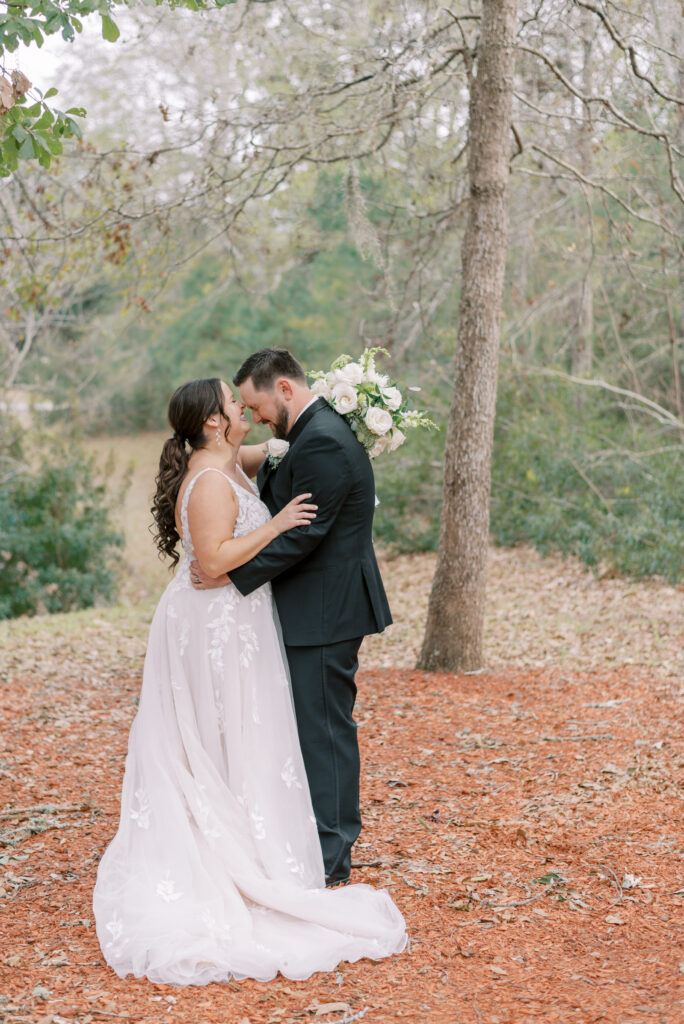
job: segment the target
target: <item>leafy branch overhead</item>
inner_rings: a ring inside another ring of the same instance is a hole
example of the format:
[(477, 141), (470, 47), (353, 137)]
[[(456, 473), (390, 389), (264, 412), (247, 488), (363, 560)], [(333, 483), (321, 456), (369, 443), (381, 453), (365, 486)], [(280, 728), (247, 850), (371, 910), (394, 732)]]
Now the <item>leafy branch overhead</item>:
[[(77, 119), (87, 116), (82, 106), (62, 111), (50, 105), (49, 101), (59, 93), (55, 87), (44, 93), (36, 89), (19, 68), (9, 72), (5, 65), (5, 55), (33, 43), (41, 48), (47, 36), (59, 33), (65, 41), (72, 42), (83, 29), (83, 18), (95, 14), (100, 16), (103, 39), (115, 42), (121, 33), (112, 15), (114, 7), (124, 5), (124, 0), (25, 0), (0, 0), (0, 176), (5, 177), (17, 168), (19, 159), (36, 160), (42, 167), (49, 167), (53, 156), (62, 153), (62, 139), (82, 136)], [(236, 0), (154, 0), (156, 6), (183, 7), (193, 10), (219, 8), (236, 2)]]

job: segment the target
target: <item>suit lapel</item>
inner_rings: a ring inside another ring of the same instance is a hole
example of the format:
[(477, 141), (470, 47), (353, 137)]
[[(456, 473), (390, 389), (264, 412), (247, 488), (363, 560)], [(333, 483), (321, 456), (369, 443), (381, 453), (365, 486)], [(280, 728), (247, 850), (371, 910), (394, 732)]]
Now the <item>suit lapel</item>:
[(326, 400), (319, 397), (316, 401), (309, 406), (299, 417), (288, 434), (286, 439), (289, 443), (291, 447), (314, 415), (327, 405)]

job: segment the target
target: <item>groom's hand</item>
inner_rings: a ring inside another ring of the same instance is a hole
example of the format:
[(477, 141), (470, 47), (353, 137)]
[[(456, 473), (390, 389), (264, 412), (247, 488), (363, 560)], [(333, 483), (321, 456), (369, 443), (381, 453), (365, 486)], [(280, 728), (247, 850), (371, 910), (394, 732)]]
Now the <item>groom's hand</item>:
[(198, 561), (194, 560), (190, 566), (190, 578), (194, 589), (199, 590), (203, 590), (219, 588), (227, 585), (230, 581), (229, 577), (225, 574), (217, 578), (210, 577), (203, 571)]

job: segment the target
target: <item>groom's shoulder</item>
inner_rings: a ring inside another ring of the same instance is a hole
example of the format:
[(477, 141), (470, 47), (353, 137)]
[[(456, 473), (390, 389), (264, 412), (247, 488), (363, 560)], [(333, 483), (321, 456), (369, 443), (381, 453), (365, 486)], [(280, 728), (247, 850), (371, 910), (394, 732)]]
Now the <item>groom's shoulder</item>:
[(345, 418), (335, 411), (326, 401), (316, 412), (307, 425), (305, 432), (310, 439), (326, 437), (344, 447), (358, 444), (354, 434)]

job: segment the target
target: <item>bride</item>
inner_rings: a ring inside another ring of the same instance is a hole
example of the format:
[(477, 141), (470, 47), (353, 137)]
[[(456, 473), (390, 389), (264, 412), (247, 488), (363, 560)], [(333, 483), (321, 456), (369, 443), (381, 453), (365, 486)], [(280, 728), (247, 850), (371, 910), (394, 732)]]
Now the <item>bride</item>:
[(181, 540), (184, 555), (156, 610), (150, 630), (139, 708), (131, 729), (118, 830), (100, 862), (93, 899), (97, 933), (105, 960), (121, 978), (129, 974), (156, 982), (184, 985), (247, 978), (269, 980), (279, 972), (294, 980), (332, 969), (342, 960), (377, 959), (401, 951), (407, 942), (403, 918), (387, 893), (361, 884), (326, 890), (322, 856), (299, 745), (289, 684), (268, 583), (244, 598), (232, 585), (204, 592), (192, 589), (188, 568), (195, 557), (207, 573), (216, 577), (247, 561), (283, 531), (304, 527), (316, 514), (309, 494), (299, 495), (272, 519), (250, 480), (264, 456), (261, 446), (240, 447), (249, 429), (242, 407), (224, 383), (213, 377), (186, 383), (172, 395), (168, 415), (175, 434), (163, 446), (153, 508), (159, 550), (178, 562), (177, 543)]

